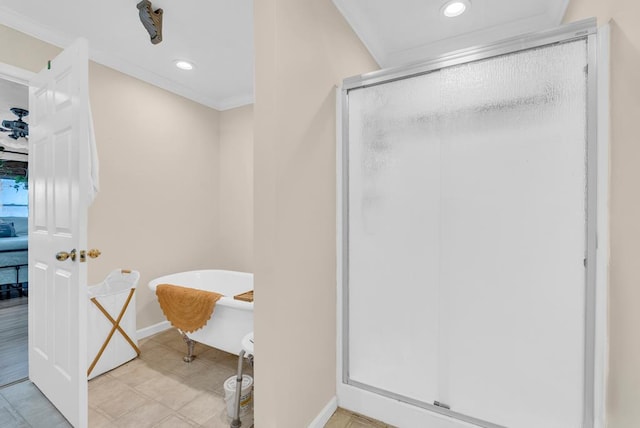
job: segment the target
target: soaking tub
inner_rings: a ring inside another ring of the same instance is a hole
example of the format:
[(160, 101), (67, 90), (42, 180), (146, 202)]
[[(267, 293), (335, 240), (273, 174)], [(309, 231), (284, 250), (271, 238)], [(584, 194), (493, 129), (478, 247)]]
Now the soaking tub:
[(161, 284), (168, 284), (208, 291), (212, 291), (224, 295), (217, 302), (211, 318), (204, 327), (188, 334), (181, 332), (188, 347), (188, 355), (183, 359), (190, 362), (193, 358), (193, 340), (227, 352), (238, 355), (242, 348), (241, 342), (244, 336), (253, 331), (253, 303), (234, 299), (234, 296), (248, 291), (253, 290), (253, 274), (241, 272), (221, 270), (197, 270), (171, 274), (154, 279), (147, 284), (155, 295), (156, 287)]

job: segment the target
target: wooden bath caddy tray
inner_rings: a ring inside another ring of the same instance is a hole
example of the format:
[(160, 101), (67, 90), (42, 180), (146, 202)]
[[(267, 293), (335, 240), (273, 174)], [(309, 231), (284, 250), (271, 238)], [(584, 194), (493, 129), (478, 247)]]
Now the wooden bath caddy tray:
[(253, 290), (252, 290), (234, 296), (234, 299), (248, 302), (253, 302), (254, 299), (253, 294)]

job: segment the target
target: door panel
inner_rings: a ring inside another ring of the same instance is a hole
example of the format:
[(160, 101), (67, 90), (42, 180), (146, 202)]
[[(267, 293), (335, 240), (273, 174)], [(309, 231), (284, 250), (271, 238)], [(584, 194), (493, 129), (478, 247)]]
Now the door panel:
[(87, 285), (85, 264), (76, 259), (57, 260), (56, 254), (63, 251), (68, 253), (86, 248), (88, 169), (88, 111), (88, 65), (86, 41), (78, 40), (51, 62), (51, 67), (38, 73), (30, 83), (30, 106), (31, 110), (29, 163), (30, 167), (29, 267), (30, 271), (29, 324), (29, 377), (74, 427), (87, 427), (86, 324)]

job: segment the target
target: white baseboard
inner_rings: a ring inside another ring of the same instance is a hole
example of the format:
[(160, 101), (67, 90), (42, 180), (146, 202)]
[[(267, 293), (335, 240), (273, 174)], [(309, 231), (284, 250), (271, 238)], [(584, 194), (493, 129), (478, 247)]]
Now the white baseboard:
[(158, 333), (167, 330), (171, 328), (171, 325), (169, 321), (162, 321), (162, 322), (137, 330), (137, 339), (140, 340)]
[(334, 396), (321, 411), (316, 417), (309, 425), (308, 428), (323, 428), (336, 410), (337, 408), (337, 398), (338, 397)]

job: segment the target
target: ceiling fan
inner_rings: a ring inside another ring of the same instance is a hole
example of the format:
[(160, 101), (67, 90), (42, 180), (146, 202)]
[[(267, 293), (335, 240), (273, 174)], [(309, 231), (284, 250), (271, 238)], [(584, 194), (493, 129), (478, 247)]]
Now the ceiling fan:
[(29, 128), (28, 124), (21, 119), (29, 114), (28, 110), (17, 107), (14, 107), (9, 110), (17, 116), (18, 116), (18, 120), (3, 120), (1, 129), (0, 127), (0, 132), (9, 132), (8, 137), (9, 137), (15, 140), (19, 138), (27, 138), (29, 134)]

